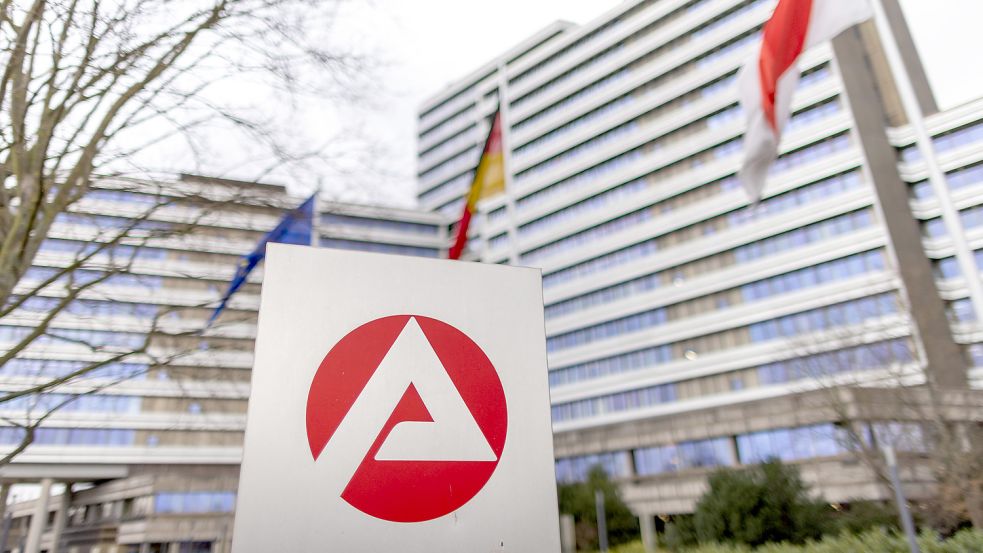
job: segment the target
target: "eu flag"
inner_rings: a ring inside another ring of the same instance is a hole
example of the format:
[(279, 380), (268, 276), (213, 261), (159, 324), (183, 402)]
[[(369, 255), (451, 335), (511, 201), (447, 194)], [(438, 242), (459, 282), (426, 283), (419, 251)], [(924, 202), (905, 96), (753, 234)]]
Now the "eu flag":
[(261, 239), (252, 252), (242, 258), (239, 262), (237, 270), (219, 305), (215, 310), (207, 323), (206, 328), (214, 322), (226, 306), (231, 296), (245, 283), (248, 276), (258, 263), (265, 258), (266, 246), (270, 242), (291, 244), (310, 245), (312, 240), (315, 201), (317, 194), (315, 193), (296, 208), (285, 215), (278, 225)]

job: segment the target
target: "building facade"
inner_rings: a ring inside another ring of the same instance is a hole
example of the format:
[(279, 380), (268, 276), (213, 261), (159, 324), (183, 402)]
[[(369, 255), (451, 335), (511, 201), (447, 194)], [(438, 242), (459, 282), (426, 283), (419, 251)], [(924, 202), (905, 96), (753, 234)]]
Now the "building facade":
[[(10, 351), (67, 295), (91, 282), (52, 322), (45, 335), (3, 365), (0, 383), (4, 395), (80, 371), (93, 370), (47, 392), (4, 401), (0, 440), (4, 454), (16, 448), (25, 432), (12, 424), (38, 420), (50, 409), (32, 444), (0, 471), (4, 504), (13, 484), (41, 485), (39, 499), (18, 502), (16, 486), (3, 551), (53, 552), (92, 553), (219, 553), (229, 551), (251, 369), (262, 268), (256, 269), (212, 327), (204, 330), (213, 308), (233, 277), (238, 262), (299, 200), (288, 195), (283, 187), (185, 175), (175, 182), (104, 181), (58, 220), (30, 270), (18, 285), (17, 294), (32, 296), (17, 310), (0, 320), (1, 351)], [(448, 228), (441, 215), (320, 201), (312, 241), (323, 246), (432, 257), (445, 256)], [(58, 274), (93, 252), (82, 268)], [(142, 351), (147, 333), (153, 336), (150, 349)], [(34, 291), (52, 277), (55, 282)]]
[[(452, 216), (459, 210), (494, 110), (500, 105), (505, 125), (507, 193), (481, 203), (468, 246), (472, 260), (540, 267), (543, 275), (558, 480), (580, 480), (591, 466), (600, 465), (623, 485), (626, 498), (650, 531), (656, 516), (690, 512), (712, 468), (750, 464), (772, 457), (800, 464), (806, 477), (832, 502), (887, 497), (887, 491), (844, 448), (842, 415), (822, 392), (838, 382), (933, 384), (969, 393), (951, 401), (972, 403), (983, 380), (977, 300), (983, 258), (975, 214), (983, 198), (983, 101), (939, 112), (896, 0), (883, 0), (887, 21), (924, 118), (909, 121), (877, 27), (871, 21), (805, 54), (791, 120), (760, 205), (749, 206), (735, 175), (742, 161), (743, 114), (738, 103), (737, 72), (751, 54), (776, 3), (772, 0), (643, 0), (625, 2), (585, 26), (553, 25), (428, 99), (419, 112), (419, 200), (422, 207)], [(866, 432), (875, 438), (900, 442), (916, 431), (897, 411), (867, 412)], [(906, 475), (915, 495), (927, 493), (925, 473), (913, 465)], [(921, 126), (932, 136), (929, 160), (915, 144)], [(864, 407), (852, 397), (844, 399), (849, 409)], [(979, 424), (978, 407), (969, 418)]]
[[(804, 475), (830, 502), (886, 498), (887, 489), (843, 447), (843, 409), (858, 413), (867, 435), (901, 447), (916, 433), (887, 384), (935, 382), (947, 389), (945, 404), (976, 423), (983, 419), (975, 392), (983, 385), (983, 329), (978, 321), (983, 260), (983, 101), (938, 111), (895, 0), (883, 0), (925, 118), (909, 122), (883, 52), (883, 37), (868, 23), (808, 53), (778, 162), (759, 206), (748, 206), (735, 177), (741, 161), (743, 120), (734, 84), (776, 0), (629, 0), (585, 25), (553, 24), (432, 97), (419, 110), (419, 211), (321, 202), (315, 238), (319, 246), (433, 257), (444, 256), (493, 112), (502, 105), (508, 191), (481, 204), (467, 248), (470, 260), (542, 267), (557, 476), (563, 482), (578, 480), (598, 464), (617, 480), (648, 533), (667, 515), (690, 512), (710, 470), (778, 458), (801, 465)], [(35, 520), (35, 552), (60, 546), (70, 553), (225, 552), (229, 544), (261, 273), (257, 273), (218, 322), (178, 363), (106, 369), (107, 377), (134, 376), (97, 394), (48, 424), (51, 431), (0, 473), (5, 482), (77, 483), (69, 494), (15, 504), (6, 550), (26, 550)], [(233, 273), (235, 261), (294, 203), (278, 188), (187, 177), (184, 181), (215, 193), (246, 187), (258, 197), (223, 204), (231, 213), (157, 247), (95, 300), (115, 305), (88, 323), (65, 321), (68, 338), (109, 339), (160, 311), (145, 304), (182, 308), (170, 324), (199, 329)], [(92, 354), (48, 342), (3, 367), (6, 390), (17, 390), (44, 359), (66, 372)], [(107, 186), (78, 207), (94, 216), (120, 215), (140, 200), (140, 189)], [(902, 475), (913, 498), (931, 494), (931, 478), (913, 451)], [(54, 233), (33, 277), (69, 262), (57, 253), (78, 235)], [(828, 384), (868, 381), (831, 403)], [(9, 344), (31, 323), (26, 320), (0, 329)], [(929, 158), (916, 144), (922, 125), (932, 137)], [(0, 439), (13, 448), (19, 431), (0, 427)], [(86, 223), (69, 216), (66, 233)]]

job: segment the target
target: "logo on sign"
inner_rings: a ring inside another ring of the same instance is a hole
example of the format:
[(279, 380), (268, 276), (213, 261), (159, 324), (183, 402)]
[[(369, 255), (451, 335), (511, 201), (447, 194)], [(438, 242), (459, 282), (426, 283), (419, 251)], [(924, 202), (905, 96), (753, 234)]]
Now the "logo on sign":
[(347, 450), (354, 447), (361, 459), (340, 496), (351, 505), (369, 516), (393, 522), (421, 522), (450, 514), (471, 500), (491, 478), (504, 448), (508, 418), (504, 391), (495, 368), (477, 344), (457, 328), (436, 319), (411, 314), (381, 318), (362, 325), (343, 337), (322, 360), (311, 385), (307, 405), (307, 434), (312, 455), (317, 461), (333, 441), (344, 439)]

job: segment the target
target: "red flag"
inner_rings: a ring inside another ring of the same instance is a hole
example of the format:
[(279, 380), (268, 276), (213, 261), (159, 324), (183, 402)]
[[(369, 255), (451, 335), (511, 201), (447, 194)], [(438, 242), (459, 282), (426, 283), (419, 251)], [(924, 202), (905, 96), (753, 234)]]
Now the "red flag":
[(748, 127), (744, 138), (745, 158), (740, 173), (742, 183), (753, 203), (759, 200), (770, 168), (777, 157), (781, 134), (790, 116), (792, 100), (800, 75), (796, 64), (801, 54), (817, 44), (830, 40), (846, 29), (872, 17), (872, 10), (868, 0), (780, 0), (771, 18), (764, 27), (762, 42), (752, 59), (743, 67), (740, 78), (741, 104), (747, 115)]
[(448, 259), (459, 259), (466, 245), (469, 225), (477, 205), (480, 200), (502, 192), (505, 188), (505, 177), (504, 154), (502, 139), (502, 127), (500, 111), (496, 111), (493, 117), (492, 125), (476, 170), (472, 185), (466, 198), (463, 213), (459, 223), (455, 242), (449, 251)]

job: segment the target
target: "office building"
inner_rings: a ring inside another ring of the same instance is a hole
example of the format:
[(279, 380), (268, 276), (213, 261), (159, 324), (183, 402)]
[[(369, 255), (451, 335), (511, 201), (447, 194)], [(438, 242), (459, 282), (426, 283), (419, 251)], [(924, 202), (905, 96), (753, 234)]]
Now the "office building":
[[(712, 468), (751, 464), (773, 457), (800, 464), (807, 479), (831, 502), (887, 498), (887, 489), (846, 450), (840, 407), (863, 415), (864, 432), (876, 439), (898, 441), (918, 430), (890, 405), (893, 385), (931, 382), (959, 392), (950, 400), (978, 406), (977, 390), (983, 383), (983, 343), (975, 309), (983, 251), (983, 100), (942, 112), (938, 109), (896, 0), (883, 0), (934, 146), (935, 160), (945, 173), (945, 185), (935, 190), (904, 110), (873, 21), (805, 54), (791, 119), (761, 204), (751, 208), (735, 176), (742, 159), (743, 114), (738, 103), (737, 71), (752, 53), (775, 0), (629, 0), (583, 26), (555, 23), (434, 95), (419, 109), (418, 194), (421, 207), (453, 216), (459, 210), (494, 109), (502, 105), (508, 166), (506, 194), (482, 202), (469, 242), (471, 260), (542, 267), (557, 473), (560, 482), (582, 479), (589, 468), (600, 464), (621, 486), (649, 536), (657, 516), (691, 512)], [(875, 386), (831, 404), (827, 392), (833, 384), (862, 380)], [(932, 492), (924, 470), (904, 475), (916, 499)], [(965, 411), (976, 424), (982, 417), (978, 407)]]
[[(110, 363), (51, 391), (4, 402), (0, 441), (4, 454), (18, 446), (25, 432), (9, 422), (36, 418), (68, 398), (38, 429), (33, 444), (0, 471), (3, 497), (18, 483), (40, 485), (40, 499), (19, 502), (15, 486), (6, 551), (63, 551), (75, 553), (223, 553), (229, 550), (248, 395), (262, 268), (256, 269), (209, 331), (201, 332), (241, 260), (299, 199), (288, 196), (284, 187), (186, 175), (174, 182), (104, 180), (57, 222), (16, 292), (24, 295), (132, 225), (128, 240), (100, 252), (82, 269), (63, 276), (0, 321), (0, 338), (4, 352), (15, 346), (74, 285), (99, 280), (57, 317), (45, 335), (4, 365), (0, 380), (4, 394), (69, 374), (122, 352), (139, 351), (149, 329), (156, 330), (149, 355), (135, 354)], [(319, 203), (314, 238), (323, 246), (435, 257), (446, 252), (447, 224), (440, 215), (323, 201)]]

